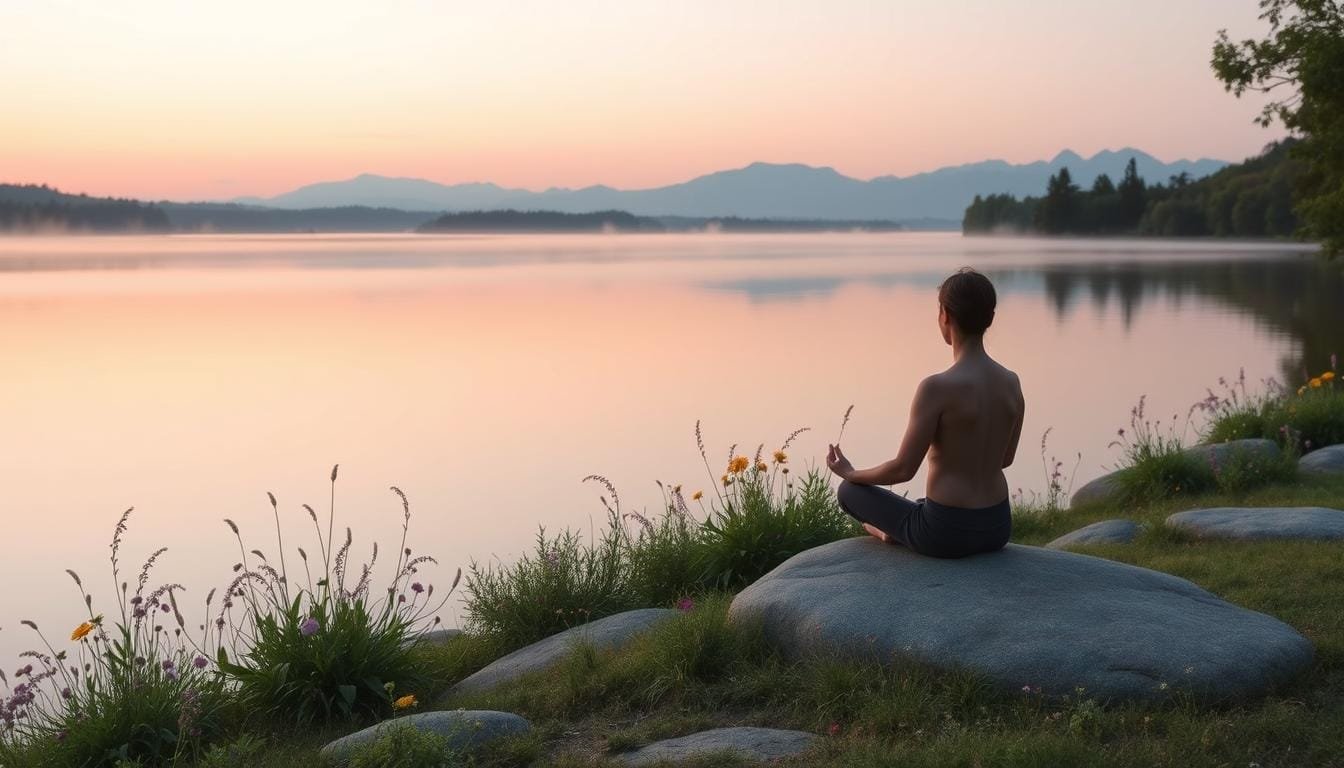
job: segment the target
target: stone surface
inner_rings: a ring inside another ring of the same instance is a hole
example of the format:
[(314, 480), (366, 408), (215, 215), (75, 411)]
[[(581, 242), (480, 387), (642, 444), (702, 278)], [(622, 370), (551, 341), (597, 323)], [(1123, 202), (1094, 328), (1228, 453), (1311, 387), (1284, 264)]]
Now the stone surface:
[(1111, 519), (1096, 522), (1061, 536), (1046, 544), (1046, 548), (1059, 549), (1077, 545), (1133, 542), (1141, 529), (1137, 522), (1124, 519)]
[(569, 629), (518, 650), (495, 661), (461, 681), (450, 689), (450, 694), (478, 692), (550, 667), (568, 655), (576, 644), (586, 643), (601, 651), (620, 647), (657, 622), (675, 614), (674, 609), (639, 609), (610, 616)]
[(493, 711), (451, 710), (419, 713), (382, 722), (331, 742), (321, 749), (321, 755), (325, 760), (338, 764), (344, 764), (358, 746), (372, 743), (390, 728), (411, 727), (445, 736), (449, 750), (455, 752), (466, 751), (502, 737), (528, 732), (531, 726), (527, 720), (516, 714)]
[(956, 560), (931, 559), (866, 537), (838, 541), (796, 555), (737, 595), (729, 609), (732, 619), (757, 622), (767, 639), (794, 658), (820, 652), (855, 658), (889, 659), (898, 655), (944, 669), (967, 669), (1010, 691), (1036, 685), (1046, 694), (1070, 694), (1079, 686), (1100, 700), (1153, 699), (1184, 689), (1200, 702), (1257, 696), (1295, 676), (1309, 664), (1314, 651), (1309, 641), (1275, 618), (1235, 606), (1179, 577), (1076, 553), (1010, 544), (1000, 552)]
[(1169, 516), (1166, 521), (1169, 525), (1187, 530), (1202, 538), (1241, 539), (1344, 539), (1344, 510), (1319, 507), (1282, 507), (1248, 508), (1225, 507), (1183, 511)]
[[(1246, 455), (1271, 460), (1282, 455), (1279, 446), (1272, 440), (1254, 438), (1229, 441), (1222, 443), (1198, 445), (1185, 449), (1184, 453), (1202, 462), (1223, 465), (1235, 455)], [(1121, 490), (1117, 480), (1120, 470), (1096, 478), (1075, 491), (1070, 501), (1070, 508), (1075, 509), (1085, 505), (1113, 498)]]
[(734, 752), (738, 757), (762, 762), (794, 756), (808, 749), (817, 736), (807, 732), (753, 727), (729, 727), (709, 730), (681, 737), (660, 741), (618, 756), (617, 761), (630, 765), (651, 765), (663, 761), (675, 763), (726, 751)]
[(1305, 474), (1330, 475), (1344, 475), (1344, 444), (1339, 444), (1318, 449), (1300, 458), (1298, 463), (1299, 471)]

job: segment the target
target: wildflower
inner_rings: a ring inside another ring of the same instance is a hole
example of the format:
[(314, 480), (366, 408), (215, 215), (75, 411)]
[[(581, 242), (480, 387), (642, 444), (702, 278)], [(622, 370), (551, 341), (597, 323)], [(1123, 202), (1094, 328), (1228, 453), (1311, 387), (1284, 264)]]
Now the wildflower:
[(423, 585), (419, 582), (416, 582), (411, 585), (411, 590), (417, 594), (423, 593), (424, 589)]
[(733, 480), (730, 476), (725, 474), (721, 479), (723, 485), (726, 487), (732, 484)]
[(1327, 382), (1332, 380), (1336, 377), (1334, 371), (1326, 371), (1320, 375), (1320, 381)]
[(750, 465), (750, 460), (744, 456), (734, 456), (731, 460), (728, 466), (728, 472), (732, 474), (740, 473), (746, 470)]
[(393, 704), (394, 708), (398, 710), (404, 710), (418, 706), (418, 701), (415, 695), (412, 694), (403, 696), (395, 700)]
[(208, 661), (205, 657), (197, 655), (193, 660), (193, 666), (198, 669), (204, 669), (208, 665)]
[(1309, 385), (1312, 388), (1319, 388), (1322, 386), (1322, 382), (1321, 378), (1317, 377), (1310, 380)]
[(786, 453), (782, 450), (776, 450), (773, 454), (773, 459), (776, 464), (782, 464), (787, 463), (788, 458)]
[(763, 461), (757, 462), (755, 469), (759, 473), (765, 473), (768, 469), (768, 465)]
[(699, 501), (703, 496), (703, 491), (697, 490), (692, 496), (692, 500)]
[(299, 630), (302, 637), (309, 637), (317, 633), (321, 627), (315, 618), (309, 617), (300, 623)]
[(1307, 387), (1303, 386), (1298, 388), (1297, 393), (1300, 396), (1304, 394)]
[(832, 736), (836, 736), (840, 734), (841, 730), (841, 725), (837, 722), (832, 722), (828, 728), (828, 735)]
[(71, 641), (77, 641), (82, 639), (88, 635), (94, 628), (94, 624), (90, 622), (86, 621), (75, 628), (71, 634)]
[(677, 601), (676, 606), (677, 610), (684, 612), (688, 612), (694, 608), (694, 601), (689, 597), (682, 597)]

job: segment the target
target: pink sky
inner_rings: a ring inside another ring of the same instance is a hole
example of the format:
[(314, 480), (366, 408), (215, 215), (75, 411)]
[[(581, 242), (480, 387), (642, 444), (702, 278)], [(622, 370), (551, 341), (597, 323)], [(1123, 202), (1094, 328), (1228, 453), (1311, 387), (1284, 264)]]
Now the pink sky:
[(1021, 162), (1047, 158), (1066, 147), (1082, 153), (1133, 145), (1166, 160), (1188, 157), (1244, 158), (1281, 133), (1252, 124), (1260, 102), (1227, 95), (1207, 66), (1217, 29), (1248, 37), (1261, 31), (1254, 0), (1136, 0), (1124, 4), (1053, 0), (832, 0), (828, 2), (552, 2), (466, 3), (391, 1), (376, 3), (146, 0), (128, 4), (8, 0), (0, 13), (0, 181), (50, 183), (66, 190), (153, 198), (209, 199), (276, 194), (313, 181), (345, 178), (364, 172), (456, 182), (487, 181), (535, 189), (600, 183), (629, 188), (661, 185), (756, 161), (825, 164), (856, 178), (912, 173), (990, 158)]

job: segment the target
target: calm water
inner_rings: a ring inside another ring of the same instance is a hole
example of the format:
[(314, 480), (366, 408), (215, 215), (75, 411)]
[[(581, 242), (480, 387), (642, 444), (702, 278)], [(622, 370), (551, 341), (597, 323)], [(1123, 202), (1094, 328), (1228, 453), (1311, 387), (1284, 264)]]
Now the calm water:
[(626, 507), (657, 509), (656, 480), (708, 487), (692, 431), (700, 418), (716, 473), (731, 445), (776, 447), (795, 427), (810, 426), (790, 453), (796, 466), (819, 460), (847, 405), (856, 406), (843, 442), (856, 463), (875, 463), (894, 454), (916, 382), (951, 359), (935, 328), (937, 282), (963, 263), (986, 270), (1000, 288), (1000, 310), (988, 344), (993, 355), (1020, 372), (1029, 403), (1022, 446), (1009, 482), (1028, 491), (1045, 486), (1038, 437), (1053, 426), (1048, 451), (1069, 461), (1081, 451), (1078, 484), (1115, 462), (1107, 445), (1141, 393), (1159, 414), (1182, 413), (1222, 376), (1295, 378), (1344, 348), (1344, 282), (1300, 251), (1277, 246), (1153, 242), (966, 239), (947, 234), (749, 236), (219, 237), (0, 239), (0, 505), (9, 542), (0, 564), (0, 663), (32, 641), (18, 619), (31, 617), (60, 638), (79, 620), (81, 604), (63, 569), (76, 568), (101, 602), (113, 591), (106, 548), (119, 512), (136, 506), (122, 559), (130, 579), (147, 553), (166, 545), (155, 580), (184, 583), (191, 602), (229, 579), (238, 552), (221, 518), (238, 520), (251, 548), (274, 543), (266, 491), (279, 497), (288, 542), (316, 549), (302, 501), (325, 510), (329, 469), (340, 462), (336, 524), (355, 527), (356, 553), (364, 557), (374, 537), (390, 552), (399, 538), (400, 506), (386, 486), (399, 485), (413, 501), (412, 546), (443, 563), (425, 579), (446, 586), (455, 568), (473, 559), (513, 558), (541, 527), (588, 526), (603, 519), (597, 488), (579, 479), (600, 472), (617, 484)]

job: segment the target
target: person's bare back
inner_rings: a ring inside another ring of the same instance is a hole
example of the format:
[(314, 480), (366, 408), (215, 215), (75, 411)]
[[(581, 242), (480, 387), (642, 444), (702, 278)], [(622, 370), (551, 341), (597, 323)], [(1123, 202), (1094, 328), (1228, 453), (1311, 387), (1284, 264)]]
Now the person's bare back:
[(977, 354), (965, 354), (948, 369), (928, 378), (929, 398), (921, 405), (937, 412), (936, 427), (928, 452), (929, 470), (926, 485), (926, 497), (944, 505), (968, 508), (988, 507), (1008, 498), (1008, 485), (1002, 470), (1012, 462), (1020, 435), (1024, 403), (1017, 375), (990, 358), (981, 345)]
[[(984, 349), (983, 336), (994, 317), (996, 294), (987, 277), (965, 268), (943, 282), (939, 292), (938, 326), (945, 342), (952, 347), (954, 365), (921, 381), (912, 400), (909, 422), (895, 458), (867, 469), (855, 469), (838, 445), (828, 446), (827, 466), (843, 479), (837, 491), (841, 508), (859, 520), (872, 535), (938, 557), (959, 557), (1000, 548), (1008, 541), (1011, 525), (1008, 485), (1003, 470), (1013, 462), (1021, 434), (1025, 404), (1018, 376), (991, 358)], [(929, 464), (925, 498), (913, 502), (881, 487), (910, 481), (928, 456)]]

